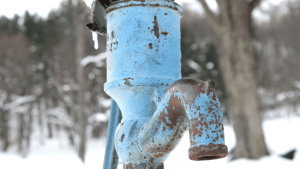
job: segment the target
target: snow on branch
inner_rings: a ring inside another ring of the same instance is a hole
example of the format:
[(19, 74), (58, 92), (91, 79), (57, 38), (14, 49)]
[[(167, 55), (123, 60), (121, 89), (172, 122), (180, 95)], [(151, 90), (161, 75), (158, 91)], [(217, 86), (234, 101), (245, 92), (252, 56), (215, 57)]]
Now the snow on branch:
[(22, 107), (21, 105), (32, 102), (36, 99), (36, 96), (32, 95), (27, 95), (29, 96), (23, 96), (19, 97), (13, 101), (5, 105), (4, 104), (4, 109), (7, 110), (9, 110), (16, 109), (16, 108), (21, 106)]
[(100, 67), (104, 65), (104, 63), (102, 61), (106, 59), (107, 55), (106, 52), (103, 52), (95, 56), (87, 56), (81, 60), (80, 65), (84, 67), (89, 64), (92, 63), (96, 64), (97, 67)]

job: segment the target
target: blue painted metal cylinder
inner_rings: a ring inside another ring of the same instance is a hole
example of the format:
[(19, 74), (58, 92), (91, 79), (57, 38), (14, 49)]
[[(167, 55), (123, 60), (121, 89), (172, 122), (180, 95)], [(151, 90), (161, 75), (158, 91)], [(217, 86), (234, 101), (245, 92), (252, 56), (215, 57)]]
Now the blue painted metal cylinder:
[(181, 79), (181, 65), (180, 60), (181, 56), (180, 45), (180, 19), (183, 9), (176, 3), (169, 0), (121, 0), (110, 5), (106, 10), (107, 26), (107, 55), (107, 81), (104, 87), (105, 91), (117, 102), (122, 112), (122, 121), (119, 125), (115, 137), (115, 145), (118, 155), (123, 161), (126, 168), (152, 168), (163, 169), (163, 163), (180, 140), (185, 129), (189, 126), (191, 147), (189, 151), (190, 160), (199, 160), (219, 158), (227, 156), (227, 148), (224, 144), (223, 116), (216, 95), (207, 82), (191, 79)]

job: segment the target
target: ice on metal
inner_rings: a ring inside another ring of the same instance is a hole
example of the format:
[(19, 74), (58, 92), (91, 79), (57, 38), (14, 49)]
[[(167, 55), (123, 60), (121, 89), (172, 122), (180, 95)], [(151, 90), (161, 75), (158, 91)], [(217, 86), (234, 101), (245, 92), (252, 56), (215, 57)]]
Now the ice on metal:
[(97, 49), (98, 49), (98, 44), (97, 33), (96, 32), (92, 32), (93, 39), (94, 43), (94, 48)]

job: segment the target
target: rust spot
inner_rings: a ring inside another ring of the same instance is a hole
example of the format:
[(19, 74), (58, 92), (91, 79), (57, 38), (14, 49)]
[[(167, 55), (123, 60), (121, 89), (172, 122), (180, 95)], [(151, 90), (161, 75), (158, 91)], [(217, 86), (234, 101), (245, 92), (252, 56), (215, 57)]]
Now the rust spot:
[(216, 102), (215, 107), (218, 109), (219, 108), (217, 103)]
[(115, 36), (114, 35), (114, 31), (111, 31), (111, 37), (114, 38)]
[(164, 169), (164, 165), (162, 164), (155, 169)]
[(165, 36), (169, 34), (168, 32), (161, 32), (161, 34), (163, 34)]
[(201, 137), (202, 135), (202, 131), (204, 130), (199, 130), (197, 129), (198, 125), (199, 124), (196, 123), (192, 124), (192, 125), (189, 130), (190, 135), (193, 135), (194, 138), (197, 134), (198, 135)]
[(166, 129), (165, 125), (163, 128), (163, 131), (167, 130)]
[(180, 99), (178, 97), (172, 96), (169, 101), (169, 105), (166, 108), (168, 113), (166, 115), (165, 110), (164, 110), (159, 117), (160, 120), (164, 123), (171, 129), (178, 125), (177, 124), (178, 118), (180, 118), (180, 116), (184, 116), (185, 115), (185, 111), (182, 104)]
[(205, 120), (203, 123), (201, 122), (198, 123), (202, 126), (204, 125), (207, 129), (208, 128), (208, 124)]
[(149, 48), (152, 49), (153, 49), (153, 44), (151, 43), (149, 43)]
[(153, 29), (152, 30), (157, 38), (159, 39), (159, 28), (157, 18), (157, 16), (154, 16), (154, 21), (151, 23), (154, 23)]
[(124, 133), (121, 137), (120, 142), (121, 140), (121, 144), (123, 142), (125, 135)]
[(214, 110), (211, 106), (210, 108), (209, 106), (208, 111), (209, 109), (208, 113), (210, 113)]
[(130, 81), (128, 80), (133, 80), (133, 78), (125, 78), (122, 80), (125, 80), (124, 84), (126, 85), (130, 85)]
[[(128, 169), (133, 169), (133, 165), (134, 164), (130, 163), (128, 164), (123, 168)], [(124, 165), (125, 165), (125, 164), (124, 163)]]
[(164, 15), (167, 15), (167, 13), (164, 13)]
[(217, 136), (213, 141), (213, 142), (217, 142), (219, 138), (219, 135), (217, 135)]
[(154, 155), (152, 155), (156, 158), (159, 158), (165, 155), (161, 153), (160, 154)]

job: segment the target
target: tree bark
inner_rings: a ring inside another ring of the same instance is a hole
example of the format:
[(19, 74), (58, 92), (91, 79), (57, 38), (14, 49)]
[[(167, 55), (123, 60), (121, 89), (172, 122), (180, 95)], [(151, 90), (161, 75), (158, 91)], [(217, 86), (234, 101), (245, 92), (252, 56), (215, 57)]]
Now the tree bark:
[(73, 19), (74, 17), (74, 24), (75, 42), (76, 52), (75, 50), (77, 69), (77, 81), (80, 87), (79, 91), (78, 92), (77, 100), (79, 104), (79, 115), (80, 133), (79, 152), (79, 156), (83, 162), (85, 161), (86, 141), (87, 119), (87, 112), (84, 97), (86, 89), (85, 90), (86, 87), (84, 69), (85, 68), (80, 65), (81, 60), (83, 59), (85, 54), (84, 50), (85, 42), (84, 31), (86, 30), (85, 28), (85, 24), (78, 16), (83, 12), (80, 8), (79, 2), (74, 8)]
[[(258, 86), (258, 77), (256, 73), (257, 66), (254, 54), (254, 48), (252, 44), (252, 28), (251, 15), (253, 8), (257, 5), (258, 1), (256, 0), (249, 1), (243, 0), (217, 0), (219, 8), (220, 15), (218, 16), (211, 12), (209, 8), (204, 6), (206, 12), (217, 26), (217, 30), (222, 40), (222, 51), (223, 55), (220, 58), (220, 64), (228, 97), (229, 109), (229, 115), (233, 123), (236, 136), (236, 147), (233, 153), (233, 159), (241, 158), (256, 159), (262, 156), (269, 155), (265, 142), (262, 126), (261, 110), (260, 103), (257, 92)], [(205, 4), (205, 0), (199, 0), (202, 5)]]
[(5, 153), (8, 149), (9, 145), (9, 123), (8, 125), (9, 121), (9, 112), (10, 111), (6, 110), (0, 108), (0, 138), (2, 141), (2, 149)]
[(53, 127), (51, 121), (50, 117), (51, 119), (50, 115), (47, 115), (47, 120), (49, 121), (47, 121), (48, 135), (48, 139), (52, 139), (53, 137)]
[(24, 122), (25, 124), (24, 119), (24, 115), (23, 113), (19, 113), (18, 116), (18, 124), (19, 122), (18, 131), (17, 141), (18, 143), (18, 152), (21, 153), (23, 152), (24, 148), (23, 144), (24, 136), (24, 126), (25, 126)]

